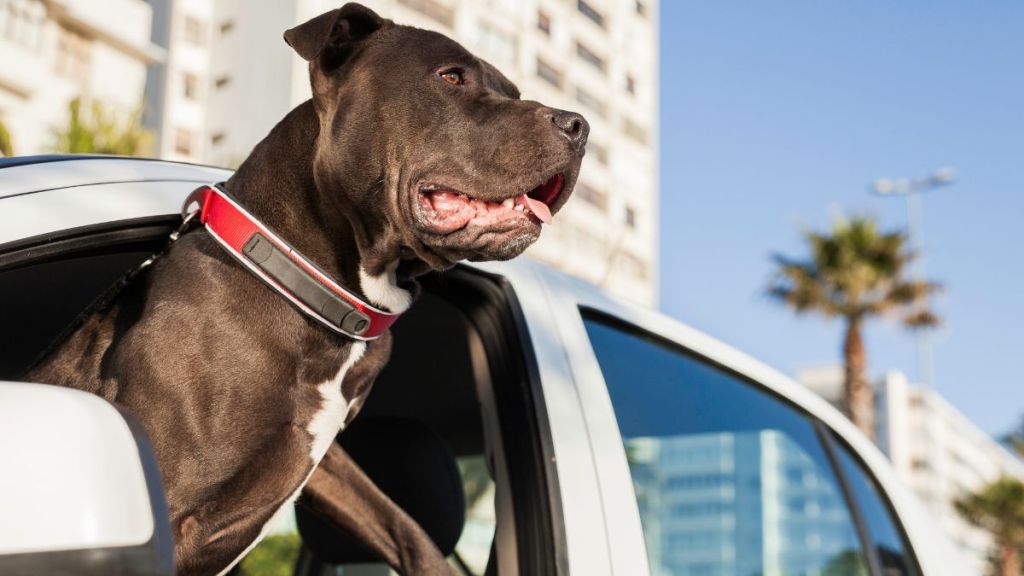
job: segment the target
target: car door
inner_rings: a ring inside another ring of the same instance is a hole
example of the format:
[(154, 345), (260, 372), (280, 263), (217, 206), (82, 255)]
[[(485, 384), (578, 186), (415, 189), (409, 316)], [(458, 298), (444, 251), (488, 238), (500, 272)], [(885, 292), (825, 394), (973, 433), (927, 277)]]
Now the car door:
[(652, 574), (724, 575), (741, 574), (929, 575), (949, 573), (941, 536), (934, 533), (911, 495), (898, 484), (882, 454), (828, 404), (780, 374), (709, 337), (655, 313), (619, 302), (586, 284), (552, 273), (544, 278), (555, 324), (565, 345), (591, 445), (595, 477), (599, 483), (609, 559), (616, 574), (635, 574), (642, 565)]

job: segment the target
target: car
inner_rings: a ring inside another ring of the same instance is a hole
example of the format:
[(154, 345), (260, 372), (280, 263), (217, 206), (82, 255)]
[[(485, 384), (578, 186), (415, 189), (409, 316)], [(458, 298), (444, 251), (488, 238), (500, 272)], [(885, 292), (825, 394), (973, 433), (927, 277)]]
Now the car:
[[(381, 487), (423, 524), (459, 571), (467, 574), (688, 575), (816, 574), (894, 576), (958, 574), (959, 559), (891, 469), (883, 454), (832, 406), (781, 373), (700, 332), (653, 311), (620, 300), (525, 256), (511, 262), (464, 265), (422, 277), (423, 292), (415, 306), (394, 326), (394, 353), (358, 419), (339, 439)], [(195, 187), (228, 179), (230, 170), (164, 161), (113, 157), (46, 156), (0, 159), (0, 380), (14, 381), (100, 294), (163, 247), (180, 221), (181, 202)], [(335, 574), (338, 567), (359, 564), (360, 574), (378, 573), (365, 552), (300, 507), (284, 530), (297, 529), (294, 574)], [(0, 458), (31, 438), (0, 437)], [(0, 514), (0, 535), (18, 521)], [(2, 493), (0, 509), (19, 495)]]

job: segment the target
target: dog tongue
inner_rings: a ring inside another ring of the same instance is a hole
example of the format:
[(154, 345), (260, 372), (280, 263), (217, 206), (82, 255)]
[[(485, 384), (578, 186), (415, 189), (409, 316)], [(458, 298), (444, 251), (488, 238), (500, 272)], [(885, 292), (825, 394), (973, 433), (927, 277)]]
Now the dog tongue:
[(548, 206), (548, 205), (541, 201), (530, 198), (527, 194), (523, 194), (516, 198), (516, 202), (524, 204), (530, 211), (540, 219), (543, 223), (547, 224), (552, 221), (552, 215)]

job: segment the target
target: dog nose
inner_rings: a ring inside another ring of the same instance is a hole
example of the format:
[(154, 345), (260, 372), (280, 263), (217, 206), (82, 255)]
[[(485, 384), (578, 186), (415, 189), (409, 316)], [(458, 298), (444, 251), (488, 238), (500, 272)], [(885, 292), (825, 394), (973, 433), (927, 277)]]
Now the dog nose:
[(550, 118), (552, 122), (568, 139), (573, 146), (578, 149), (585, 145), (589, 134), (589, 125), (583, 116), (577, 113), (565, 111), (559, 111)]

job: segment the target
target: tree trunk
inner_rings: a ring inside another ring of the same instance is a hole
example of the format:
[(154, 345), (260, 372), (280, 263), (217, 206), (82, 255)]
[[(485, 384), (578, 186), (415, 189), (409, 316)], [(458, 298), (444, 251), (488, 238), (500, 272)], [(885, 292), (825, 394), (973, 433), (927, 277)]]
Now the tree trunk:
[(1020, 555), (1016, 544), (1011, 540), (1000, 543), (1000, 567), (999, 576), (1020, 576), (1021, 572)]
[(874, 424), (874, 403), (873, 392), (865, 377), (866, 357), (861, 335), (861, 318), (848, 318), (843, 346), (844, 364), (844, 385), (842, 403), (842, 408), (854, 424), (871, 439), (875, 439)]

